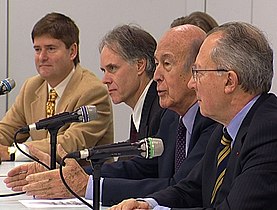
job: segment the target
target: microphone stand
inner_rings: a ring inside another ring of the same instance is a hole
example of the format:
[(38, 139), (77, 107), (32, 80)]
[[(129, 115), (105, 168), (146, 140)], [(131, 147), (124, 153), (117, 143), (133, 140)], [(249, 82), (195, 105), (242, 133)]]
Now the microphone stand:
[(103, 164), (107, 159), (102, 160), (100, 159), (95, 160), (90, 159), (90, 161), (94, 171), (93, 174), (93, 209), (96, 210), (100, 210), (100, 182), (101, 172), (101, 168)]
[(56, 154), (57, 140), (57, 136), (58, 130), (64, 125), (59, 125), (61, 126), (57, 126), (49, 127), (47, 128), (49, 133), (50, 133), (50, 154), (51, 158), (50, 163), (50, 168), (51, 170), (56, 169)]

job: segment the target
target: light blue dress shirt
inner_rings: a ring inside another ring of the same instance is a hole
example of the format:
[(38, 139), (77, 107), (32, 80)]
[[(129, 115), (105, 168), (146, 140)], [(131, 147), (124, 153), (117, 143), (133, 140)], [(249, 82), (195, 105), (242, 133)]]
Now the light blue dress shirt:
[[(239, 129), (244, 119), (251, 108), (256, 101), (260, 96), (259, 94), (258, 96), (254, 97), (249, 103), (245, 105), (243, 109), (232, 119), (228, 126), (226, 126), (227, 130), (229, 134), (232, 138), (233, 139), (232, 143), (232, 147), (233, 145)], [(153, 210), (167, 210), (171, 209), (171, 208), (158, 205), (157, 201), (152, 198), (146, 198), (144, 199), (139, 199), (145, 201), (150, 205)]]

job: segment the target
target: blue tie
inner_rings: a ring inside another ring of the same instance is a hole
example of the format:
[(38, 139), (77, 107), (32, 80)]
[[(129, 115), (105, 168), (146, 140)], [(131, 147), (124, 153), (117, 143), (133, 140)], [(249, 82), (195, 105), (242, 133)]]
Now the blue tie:
[(179, 122), (179, 124), (177, 130), (177, 136), (175, 152), (175, 172), (177, 172), (182, 164), (186, 157), (186, 127), (184, 126), (182, 118), (181, 118)]

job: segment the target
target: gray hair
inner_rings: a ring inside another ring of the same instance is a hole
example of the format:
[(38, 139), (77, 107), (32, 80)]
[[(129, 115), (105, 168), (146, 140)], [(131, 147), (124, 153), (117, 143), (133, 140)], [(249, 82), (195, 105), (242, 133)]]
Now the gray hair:
[(152, 78), (156, 67), (155, 64), (154, 54), (156, 49), (157, 44), (154, 38), (150, 34), (139, 27), (134, 25), (121, 25), (123, 26), (118, 26), (104, 36), (104, 37), (100, 43), (99, 48), (100, 53), (105, 46), (117, 53), (125, 60), (131, 64), (139, 59), (146, 59), (147, 64), (146, 67), (146, 73), (150, 79)]
[(237, 73), (241, 87), (245, 92), (249, 92), (251, 94), (259, 94), (270, 91), (273, 75), (273, 51), (268, 41), (263, 32), (251, 24), (240, 22), (231, 22), (222, 25), (212, 30), (208, 35), (215, 32), (222, 32), (222, 36), (217, 43), (217, 46), (213, 50), (211, 54), (211, 59), (217, 64), (219, 68), (223, 68), (229, 70), (233, 70)]

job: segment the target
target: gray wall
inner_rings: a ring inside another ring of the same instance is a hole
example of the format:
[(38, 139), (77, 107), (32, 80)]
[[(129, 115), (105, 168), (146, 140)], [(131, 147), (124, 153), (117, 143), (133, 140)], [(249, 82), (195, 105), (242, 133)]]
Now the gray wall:
[[(0, 105), (0, 119), (7, 109), (14, 101), (25, 79), (36, 74), (34, 64), (32, 42), (31, 43), (30, 33), (34, 24), (43, 16), (47, 13), (54, 11), (63, 13), (71, 17), (79, 27), (80, 31), (80, 48), (81, 64), (90, 69), (100, 78), (102, 78), (102, 73), (99, 69), (99, 61), (98, 44), (102, 36), (108, 31), (118, 24), (133, 23), (138, 24), (153, 35), (158, 40), (161, 36), (169, 27), (172, 20), (180, 16), (184, 16), (196, 10), (205, 11), (214, 17), (220, 24), (229, 21), (237, 20), (251, 23), (259, 27), (266, 32), (274, 49), (277, 49), (277, 38), (276, 33), (277, 29), (276, 18), (274, 14), (277, 10), (276, 0), (169, 0), (97, 0), (47, 0), (0, 0), (0, 60), (1, 66), (0, 68), (1, 80), (9, 76), (15, 80), (17, 84), (16, 88), (7, 96), (1, 96)], [(130, 110), (126, 105), (123, 104), (114, 106), (115, 134), (115, 141), (121, 141), (127, 139), (128, 135)], [(277, 92), (277, 80), (276, 77), (273, 83), (272, 92)]]

